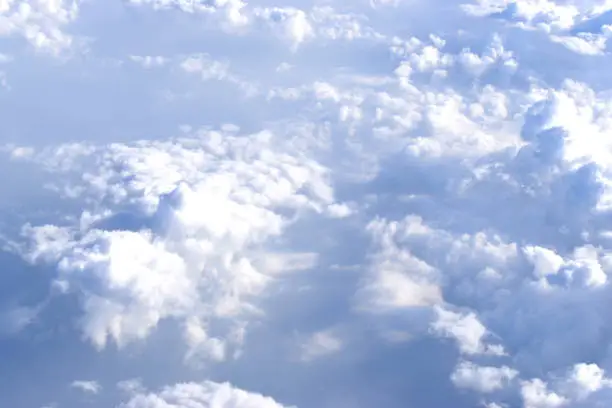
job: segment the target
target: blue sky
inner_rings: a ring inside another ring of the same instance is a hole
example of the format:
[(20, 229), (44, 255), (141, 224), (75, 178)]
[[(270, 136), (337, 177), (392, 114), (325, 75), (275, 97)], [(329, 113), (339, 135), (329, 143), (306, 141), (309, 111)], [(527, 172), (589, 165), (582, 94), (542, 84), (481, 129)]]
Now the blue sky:
[(371, 408), (520, 408), (607, 407), (612, 401), (612, 321), (609, 316), (612, 266), (612, 107), (609, 42), (612, 37), (612, 3), (604, 0), (277, 0), (0, 0), (0, 244), (0, 406), (26, 408)]

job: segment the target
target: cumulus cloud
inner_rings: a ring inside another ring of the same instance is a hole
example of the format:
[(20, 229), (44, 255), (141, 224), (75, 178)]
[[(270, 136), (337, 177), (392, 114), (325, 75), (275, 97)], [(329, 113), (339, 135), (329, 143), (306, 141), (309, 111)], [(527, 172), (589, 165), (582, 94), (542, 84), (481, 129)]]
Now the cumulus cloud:
[(297, 7), (260, 5), (256, 2), (248, 3), (240, 0), (204, 2), (198, 1), (168, 0), (130, 0), (130, 4), (137, 6), (147, 6), (160, 11), (177, 9), (186, 13), (204, 17), (210, 26), (218, 26), (231, 33), (240, 35), (254, 32), (261, 28), (268, 32), (288, 45), (292, 51), (296, 51), (300, 45), (317, 37), (331, 40), (382, 39), (384, 38), (362, 22), (368, 19), (362, 14), (341, 11), (336, 9), (331, 5), (316, 6), (302, 9)]
[(504, 355), (503, 347), (496, 345), (484, 345), (483, 338), (487, 334), (487, 330), (473, 313), (462, 316), (458, 314), (438, 308), (436, 310), (437, 318), (432, 325), (433, 330), (444, 336), (454, 338), (458, 344), (460, 351), (466, 354), (483, 354)]
[(593, 393), (612, 386), (611, 380), (605, 376), (605, 371), (596, 364), (579, 363), (574, 366), (569, 376), (568, 383), (579, 400), (583, 400)]
[[(360, 294), (366, 307), (382, 310), (409, 307), (430, 306), (443, 301), (440, 289), (436, 282), (437, 278), (437, 271), (431, 266), (398, 247), (394, 241), (396, 233), (400, 238), (407, 235), (408, 231), (418, 233), (420, 225), (418, 219), (409, 219), (406, 224), (391, 223), (387, 226), (384, 220), (375, 221), (369, 226), (375, 235), (375, 239), (381, 243), (381, 253), (374, 260), (371, 277), (365, 280)], [(398, 226), (409, 229), (401, 230), (397, 233)]]
[(242, 12), (247, 3), (240, 0), (218, 1), (203, 1), (171, 0), (129, 0), (129, 3), (135, 6), (148, 6), (158, 10), (171, 10), (175, 8), (188, 13), (194, 13), (208, 15), (212, 16), (213, 21), (221, 23), (223, 27), (230, 29), (241, 26), (248, 23), (248, 17)]
[(464, 9), (471, 14), (481, 16), (485, 15), (506, 20), (522, 28), (540, 30), (550, 35), (551, 40), (562, 44), (576, 53), (587, 55), (600, 55), (606, 51), (607, 41), (610, 36), (610, 25), (601, 23), (610, 10), (610, 4), (606, 1), (566, 1), (562, 2), (545, 0), (541, 1), (525, 0), (505, 0), (501, 1), (479, 0), (464, 5)]
[[(610, 291), (612, 107), (607, 76), (610, 3), (603, 1), (405, 1), (311, 2), (136, 0), (110, 5), (95, 2), (0, 2), (0, 35), (27, 45), (0, 59), (10, 85), (0, 97), (5, 113), (2, 171), (9, 176), (0, 194), (6, 276), (0, 283), (0, 333), (21, 346), (7, 351), (34, 367), (73, 359), (54, 376), (33, 367), (42, 395), (0, 398), (0, 406), (40, 406), (48, 401), (73, 403), (57, 389), (79, 377), (100, 380), (71, 382), (99, 406), (146, 407), (279, 407), (286, 403), (316, 407), (429, 406), (532, 408), (608, 406), (610, 399)], [(86, 53), (70, 54), (83, 37), (91, 37)], [(61, 345), (51, 353), (39, 344)], [(47, 54), (66, 57), (59, 63)], [(27, 383), (17, 375), (14, 386)]]
[(564, 406), (568, 403), (568, 400), (561, 396), (553, 392), (550, 392), (547, 388), (547, 384), (538, 379), (536, 379), (529, 381), (525, 381), (521, 386), (521, 393), (524, 403), (525, 408), (552, 408)]
[[(225, 359), (225, 342), (241, 343), (244, 316), (259, 314), (254, 300), (283, 269), (291, 270), (291, 253), (274, 252), (275, 262), (261, 262), (266, 256), (264, 247), (267, 241), (279, 235), (304, 211), (335, 216), (333, 191), (327, 180), (326, 169), (313, 161), (304, 160), (275, 144), (276, 137), (271, 132), (242, 136), (212, 131), (197, 132), (171, 142), (124, 144), (70, 150), (67, 160), (80, 162), (84, 167), (70, 169), (60, 191), (77, 193), (93, 205), (68, 225), (25, 226), (23, 233), (30, 240), (26, 255), (34, 262), (51, 262), (57, 265), (59, 274), (57, 279), (65, 284), (66, 290), (80, 292), (85, 316), (82, 328), (84, 336), (101, 349), (111, 340), (120, 346), (148, 336), (161, 320), (168, 318), (184, 319), (186, 341), (193, 355), (203, 354), (217, 360)], [(209, 335), (206, 323), (211, 318), (227, 319), (231, 324), (226, 339)], [(35, 157), (58, 171), (57, 161), (64, 151), (61, 147)], [(82, 173), (73, 186), (70, 175)]]
[(74, 45), (75, 39), (64, 31), (64, 27), (72, 22), (77, 18), (79, 11), (79, 2), (75, 1), (55, 0), (29, 1), (21, 2), (10, 0), (0, 1), (0, 36), (19, 36), (36, 48), (56, 55)]
[(119, 406), (123, 408), (160, 408), (183, 407), (187, 406), (197, 408), (213, 407), (228, 408), (280, 408), (284, 406), (278, 403), (271, 398), (255, 393), (248, 392), (234, 387), (228, 383), (217, 383), (206, 381), (201, 383), (182, 383), (166, 387), (157, 393), (136, 393), (126, 402)]
[(451, 379), (456, 386), (463, 388), (470, 388), (482, 393), (489, 393), (501, 389), (506, 386), (508, 382), (514, 379), (518, 375), (517, 371), (505, 366), (500, 367), (478, 366), (472, 363), (463, 361), (459, 364), (451, 375)]

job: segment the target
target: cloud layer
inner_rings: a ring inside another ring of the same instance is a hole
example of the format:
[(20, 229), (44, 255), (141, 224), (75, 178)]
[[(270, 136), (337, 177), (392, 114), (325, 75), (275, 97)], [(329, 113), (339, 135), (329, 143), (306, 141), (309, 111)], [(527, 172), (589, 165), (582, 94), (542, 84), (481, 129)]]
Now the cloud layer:
[[(609, 75), (610, 2), (603, 1), (354, 1), (245, 2), (241, 1), (132, 0), (125, 2), (10, 1), (0, 1), (1, 75), (0, 102), (3, 108), (2, 166), (7, 178), (0, 203), (4, 265), (7, 271), (0, 297), (0, 334), (6, 341), (7, 367), (26, 367), (41, 385), (27, 396), (25, 376), (11, 381), (16, 393), (0, 398), (0, 406), (223, 407), (369, 407), (442, 406), (504, 408), (603, 407), (609, 404), (612, 326), (606, 314), (610, 300), (612, 173), (612, 104)], [(43, 368), (60, 357), (74, 361), (54, 376)]]

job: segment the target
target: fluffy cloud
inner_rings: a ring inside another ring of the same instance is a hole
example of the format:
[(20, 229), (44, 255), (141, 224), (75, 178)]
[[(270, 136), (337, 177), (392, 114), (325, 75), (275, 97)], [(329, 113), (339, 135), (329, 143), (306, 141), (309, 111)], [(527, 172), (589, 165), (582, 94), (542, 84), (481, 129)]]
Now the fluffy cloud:
[(38, 49), (58, 54), (74, 44), (74, 38), (63, 31), (63, 27), (72, 22), (77, 18), (79, 10), (79, 2), (75, 1), (55, 0), (25, 1), (3, 0), (0, 4), (0, 36), (19, 36)]
[(451, 379), (456, 386), (463, 388), (470, 388), (483, 393), (490, 393), (505, 387), (507, 383), (515, 378), (518, 372), (506, 366), (498, 367), (478, 366), (469, 362), (461, 362), (452, 374)]
[(195, 13), (209, 15), (217, 21), (221, 23), (223, 27), (230, 29), (242, 26), (248, 23), (248, 17), (243, 13), (246, 3), (241, 0), (232, 0), (210, 1), (203, 2), (201, 1), (177, 0), (129, 0), (129, 3), (135, 6), (147, 6), (152, 7), (157, 10), (170, 10), (175, 8), (188, 13)]
[[(57, 281), (65, 291), (81, 293), (84, 312), (83, 334), (101, 349), (111, 340), (122, 346), (134, 340), (145, 338), (164, 318), (185, 319), (185, 336), (191, 355), (208, 355), (215, 360), (225, 359), (225, 342), (240, 344), (246, 316), (258, 313), (255, 300), (283, 269), (292, 270), (291, 253), (270, 253), (278, 261), (266, 260), (266, 242), (279, 235), (304, 212), (328, 214), (334, 218), (338, 212), (324, 167), (294, 155), (271, 133), (240, 136), (231, 132), (201, 131), (167, 142), (65, 149), (61, 147), (35, 156), (53, 171), (63, 172), (64, 160), (81, 165), (69, 169), (65, 175), (66, 185), (56, 187), (67, 196), (77, 195), (92, 205), (67, 225), (27, 226), (22, 233), (29, 238), (28, 257), (35, 262), (54, 262), (59, 270)], [(211, 337), (206, 322), (210, 319), (226, 319), (231, 323), (225, 338)]]
[(524, 382), (521, 386), (521, 393), (524, 403), (524, 408), (553, 408), (567, 405), (568, 400), (561, 396), (553, 392), (550, 392), (547, 388), (547, 384), (538, 379)]
[(138, 393), (132, 396), (130, 400), (120, 405), (121, 408), (176, 408), (188, 406), (195, 408), (215, 407), (224, 408), (281, 408), (285, 406), (278, 403), (271, 398), (255, 393), (248, 392), (234, 387), (227, 383), (216, 383), (207, 381), (200, 383), (183, 383), (165, 387), (158, 393)]
[(172, 0), (130, 0), (130, 4), (137, 6), (147, 6), (159, 11), (177, 9), (187, 13), (207, 17), (207, 22), (212, 26), (219, 26), (230, 33), (241, 34), (252, 32), (263, 27), (275, 36), (289, 45), (292, 50), (296, 51), (301, 44), (316, 37), (332, 40), (351, 40), (365, 38), (375, 40), (383, 37), (362, 22), (367, 19), (364, 15), (339, 11), (329, 5), (312, 7), (307, 9), (287, 6), (260, 6), (257, 2), (248, 4), (240, 0), (206, 2), (194, 1)]
[[(303, 406), (432, 406), (532, 408), (606, 406), (610, 400), (610, 290), (612, 110), (608, 80), (599, 68), (607, 63), (609, 1), (474, 1), (464, 5), (443, 1), (284, 2), (133, 0), (119, 6), (100, 7), (99, 20), (84, 19), (85, 2), (0, 2), (0, 33), (58, 55), (73, 46), (85, 22), (120, 27), (96, 33), (86, 58), (64, 60), (61, 70), (36, 53), (27, 57), (37, 73), (22, 70), (21, 55), (2, 67), (15, 82), (6, 93), (8, 112), (18, 111), (34, 88), (48, 118), (6, 119), (5, 172), (24, 177), (0, 191), (10, 204), (3, 205), (3, 246), (46, 273), (51, 288), (38, 298), (11, 286), (0, 299), (3, 336), (58, 336), (70, 331), (55, 323), (55, 307), (78, 298), (79, 334), (96, 349), (82, 354), (140, 378), (119, 384), (123, 407), (281, 407), (270, 398), (235, 388), (230, 383)], [(105, 378), (99, 382), (77, 381), (73, 384), (105, 407), (120, 400), (105, 384), (118, 381), (110, 373), (70, 372), (68, 382), (75, 378)], [(81, 121), (104, 136), (87, 141), (88, 133), (57, 136)], [(92, 111), (109, 109), (117, 104), (117, 123), (91, 120)], [(152, 125), (141, 123), (123, 130), (130, 117), (146, 117)], [(43, 99), (55, 79), (62, 92)], [(105, 94), (111, 102), (90, 107), (88, 103)], [(34, 406), (22, 396), (6, 406)], [(169, 352), (162, 371), (151, 366)], [(211, 381), (189, 382), (197, 371)], [(150, 384), (168, 385), (153, 393), (142, 384)], [(151, 41), (154, 26), (168, 29)], [(146, 365), (131, 367), (139, 352)], [(39, 121), (62, 126), (34, 128)], [(181, 134), (169, 139), (167, 131), (178, 128)], [(120, 83), (131, 88), (116, 95)], [(428, 384), (417, 390), (419, 378)]]
[(383, 220), (372, 222), (369, 227), (381, 245), (381, 252), (373, 261), (371, 278), (365, 279), (361, 294), (365, 307), (384, 310), (407, 307), (414, 307), (434, 305), (442, 301), (441, 291), (437, 283), (437, 271), (431, 266), (398, 247), (393, 241), (395, 236), (404, 237), (413, 232), (418, 234), (418, 220), (413, 225), (409, 219), (407, 223), (399, 227), (407, 227), (398, 231), (398, 223), (391, 223), (387, 225)]
[(456, 339), (461, 352), (467, 354), (483, 354), (504, 355), (503, 347), (496, 345), (484, 345), (483, 338), (487, 333), (486, 329), (473, 313), (468, 314), (465, 316), (441, 309), (442, 308), (436, 308), (437, 317), (432, 326), (433, 330), (444, 336)]
[(602, 23), (610, 9), (610, 3), (604, 0), (581, 1), (523, 0), (505, 0), (501, 1), (479, 0), (463, 6), (468, 13), (480, 16), (485, 15), (505, 19), (525, 29), (534, 29), (541, 30), (549, 34), (552, 41), (560, 43), (575, 52), (587, 55), (600, 55), (606, 51), (607, 43), (611, 33), (611, 25)]
[(578, 399), (583, 400), (592, 394), (601, 390), (612, 386), (612, 383), (610, 379), (605, 377), (604, 370), (596, 364), (579, 363), (574, 366), (569, 377), (569, 385)]
[[(568, 81), (559, 89), (542, 92), (534, 88), (520, 120), (522, 142), (490, 152), (480, 151), (475, 167), (468, 153), (460, 154), (464, 161), (447, 170), (438, 162), (425, 167), (430, 174), (444, 171), (440, 187), (435, 189), (429, 184), (417, 194), (408, 194), (397, 202), (407, 210), (418, 213), (395, 220), (377, 219), (369, 225), (376, 253), (371, 258), (371, 271), (363, 281), (360, 302), (387, 314), (427, 307), (435, 313), (429, 317), (431, 333), (454, 339), (460, 352), (468, 356), (482, 355), (506, 359), (504, 365), (479, 366), (471, 362), (462, 362), (450, 378), (456, 385), (486, 393), (502, 388), (502, 378), (513, 379), (541, 372), (561, 372), (583, 361), (594, 361), (607, 353), (599, 346), (606, 342), (607, 321), (601, 312), (608, 291), (607, 229), (608, 209), (608, 141), (602, 134), (608, 127), (607, 101), (582, 84)], [(555, 385), (555, 391), (550, 391), (544, 380), (523, 380), (520, 391), (526, 407), (562, 406), (583, 403), (585, 393)], [(598, 387), (600, 375), (576, 365)], [(418, 157), (421, 166), (429, 155), (423, 150)], [(574, 310), (559, 317), (558, 310)], [(408, 183), (409, 188), (418, 189), (420, 184)], [(497, 374), (496, 381), (484, 380)], [(516, 387), (512, 381), (503, 386)], [(457, 306), (469, 311), (455, 311)]]

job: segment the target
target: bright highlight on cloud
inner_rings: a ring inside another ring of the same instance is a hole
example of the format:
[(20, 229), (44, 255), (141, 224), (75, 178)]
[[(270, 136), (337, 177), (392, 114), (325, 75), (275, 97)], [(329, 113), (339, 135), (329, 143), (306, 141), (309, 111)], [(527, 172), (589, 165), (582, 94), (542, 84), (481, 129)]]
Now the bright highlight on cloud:
[(0, 406), (164, 408), (177, 407), (417, 407), (436, 406), (508, 408), (605, 407), (612, 401), (609, 309), (612, 237), (612, 108), (609, 45), (612, 9), (607, 1), (516, 0), (512, 1), (314, 1), (274, 2), (151, 0), (69, 2), (0, 0), (0, 101), (3, 113), (2, 166), (6, 178), (0, 201), (4, 277), (0, 286), (0, 351), (11, 392), (0, 396)]

